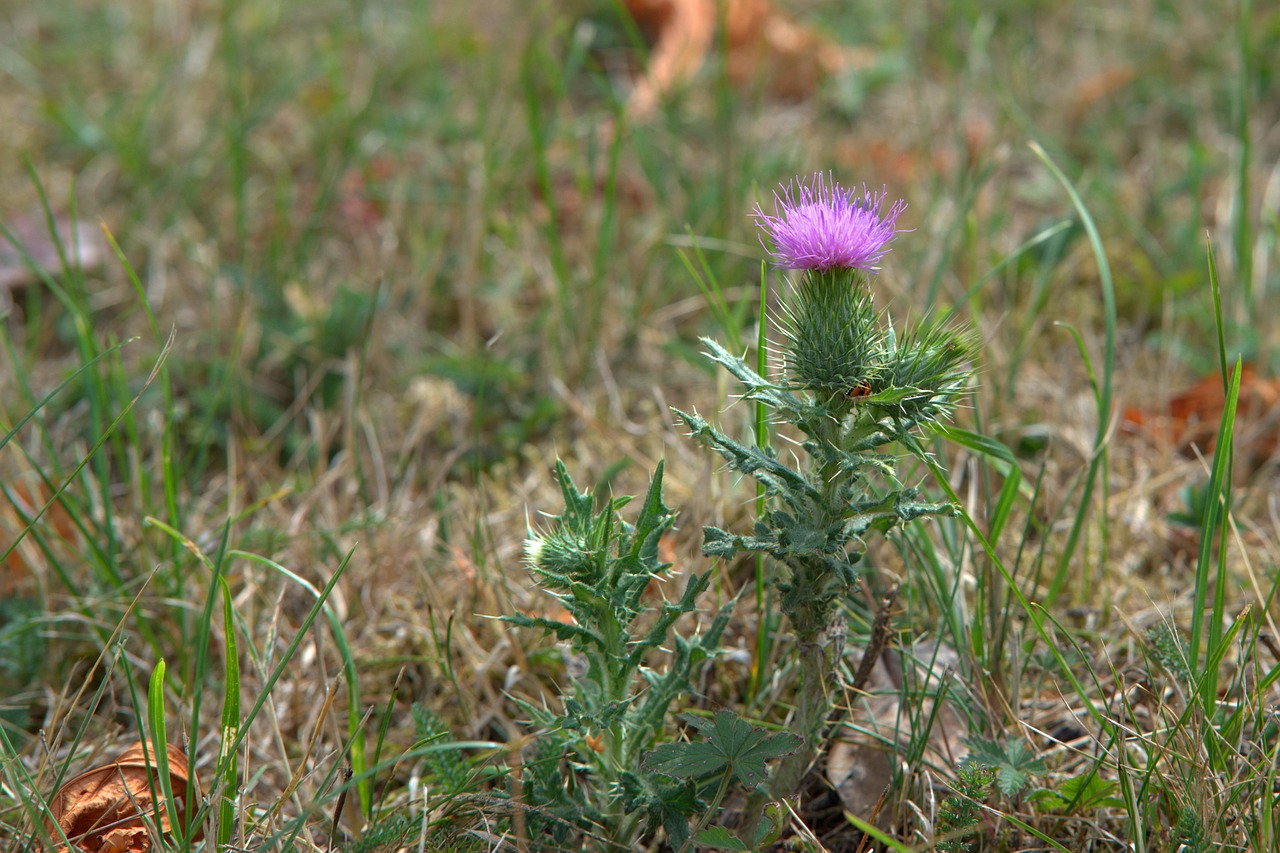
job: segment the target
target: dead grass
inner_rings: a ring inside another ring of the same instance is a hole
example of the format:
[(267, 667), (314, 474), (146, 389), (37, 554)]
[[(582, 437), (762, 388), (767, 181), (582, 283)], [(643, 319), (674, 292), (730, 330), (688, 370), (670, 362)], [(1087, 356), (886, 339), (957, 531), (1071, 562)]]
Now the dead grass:
[[(1274, 180), (1280, 100), (1263, 66), (1280, 20), (1257, 4), (1248, 175), (1241, 184), (1233, 101), (1241, 59), (1230, 5), (1125, 8), (919, 5), (890, 20), (866, 11), (863, 30), (841, 2), (795, 5), (902, 62), (850, 113), (837, 87), (798, 105), (718, 91), (710, 72), (668, 112), (625, 135), (613, 184), (597, 127), (609, 117), (600, 77), (547, 64), (572, 48), (571, 21), (552, 10), (488, 4), (483, 15), (405, 5), (229, 4), (225, 7), (48, 2), (6, 12), (0, 108), (0, 221), (40, 207), (25, 155), (54, 209), (106, 224), (137, 271), (163, 338), (173, 328), (171, 420), (156, 386), (91, 466), (69, 475), (98, 439), (81, 389), (64, 391), (0, 450), (0, 484), (31, 489), (67, 481), (67, 510), (85, 529), (62, 533), (46, 515), (3, 571), (9, 597), (37, 602), (35, 667), (4, 687), (19, 718), (9, 737), (45, 797), (58, 770), (85, 768), (136, 739), (146, 676), (160, 654), (170, 661), (170, 732), (190, 723), (192, 623), (210, 589), (199, 564), (145, 521), (157, 515), (212, 555), (228, 519), (230, 546), (265, 556), (321, 586), (351, 549), (355, 553), (330, 602), (358, 664), (360, 696), (373, 733), (400, 677), (383, 759), (413, 741), (410, 701), (433, 708), (459, 738), (500, 742), (496, 764), (528, 735), (509, 696), (551, 697), (565, 667), (551, 642), (518, 634), (487, 616), (548, 610), (520, 564), (527, 520), (558, 506), (547, 470), (557, 454), (587, 484), (629, 459), (611, 482), (616, 494), (637, 494), (659, 458), (667, 459), (667, 503), (682, 509), (676, 572), (701, 568), (700, 525), (746, 526), (753, 493), (677, 433), (668, 406), (690, 407), (746, 430), (750, 415), (697, 356), (697, 334), (719, 334), (679, 259), (689, 231), (708, 242), (707, 263), (727, 292), (751, 299), (759, 263), (747, 212), (775, 181), (822, 167), (909, 198), (907, 227), (877, 284), (881, 306), (906, 319), (957, 305), (983, 338), (981, 385), (962, 421), (1017, 447), (1028, 436), (1050, 440), (1019, 451), (1037, 503), (1020, 502), (999, 552), (1037, 601), (1078, 507), (1077, 477), (1091, 456), (1098, 415), (1070, 323), (1098, 364), (1104, 324), (1095, 259), (1079, 236), (1053, 254), (1041, 245), (968, 292), (1018, 246), (1072, 211), (1025, 141), (1041, 140), (1083, 190), (1116, 271), (1121, 314), (1114, 379), (1118, 404), (1156, 407), (1217, 361), (1202, 241), (1207, 231), (1223, 277), (1229, 347), (1273, 368)], [(1274, 738), (1242, 726), (1232, 767), (1207, 774), (1187, 689), (1151, 661), (1143, 633), (1153, 624), (1189, 625), (1198, 533), (1166, 521), (1208, 467), (1165, 446), (1117, 433), (1065, 593), (1052, 607), (1053, 635), (1123, 743), (1102, 743), (1097, 720), (1064, 684), (1020, 611), (1008, 604), (1004, 697), (980, 689), (982, 659), (961, 648), (957, 691), (982, 736), (1023, 733), (1047, 763), (1046, 787), (1098, 765), (1108, 781), (1141, 777), (1164, 817), (1195, 811), (1217, 843), (1244, 850), (1246, 805), (1230, 797), (1267, 776)], [(302, 814), (301, 846), (325, 847), (335, 773), (350, 737), (341, 656), (324, 628), (306, 635), (245, 742), (244, 845), (260, 845)], [(34, 284), (5, 319), (0, 419), (6, 431), (85, 359), (67, 307)], [(1274, 463), (1237, 476), (1227, 615), (1248, 609), (1272, 633), (1277, 548)], [(246, 698), (263, 683), (314, 601), (299, 585), (242, 559), (225, 567), (241, 629)], [(161, 347), (122, 264), (85, 271), (83, 301), (94, 341), (134, 341), (100, 367), (117, 409), (138, 391)], [(1138, 824), (1116, 803), (1058, 817), (1013, 796), (992, 802), (1069, 850), (1177, 846), (1168, 828)], [(900, 775), (875, 820), (911, 845), (924, 845), (947, 767)], [(699, 702), (783, 717), (791, 675), (780, 670), (763, 697), (746, 697), (737, 656), (708, 672)], [(1279, 662), (1244, 639), (1223, 662), (1224, 704), (1275, 697), (1256, 686)], [(919, 564), (882, 546), (876, 560), (908, 586), (900, 641), (936, 633), (937, 604), (911, 589)], [(1243, 185), (1253, 206), (1255, 283), (1235, 279), (1232, 208)], [(971, 541), (948, 566), (973, 609), (993, 571)], [(948, 467), (976, 519), (990, 510), (990, 476), (954, 455)], [(478, 794), (455, 814), (456, 826), (495, 832), (506, 806)], [(1013, 850), (1041, 842), (992, 814), (980, 847)], [(202, 775), (218, 757), (215, 702), (191, 736)], [(758, 627), (750, 595), (742, 601), (728, 644), (750, 650)], [(857, 835), (836, 811), (819, 835), (828, 849), (852, 849)], [(378, 776), (384, 804), (405, 802), (410, 767)], [(751, 579), (749, 566), (723, 566), (713, 594), (723, 601)], [(20, 809), (0, 809), (0, 835), (31, 832)], [(26, 526), (0, 511), (0, 547)], [(364, 829), (353, 798), (339, 839)], [(176, 479), (176, 518), (162, 496), (166, 467)], [(534, 143), (527, 110), (539, 104), (544, 145)], [(118, 586), (90, 567), (117, 569)]]

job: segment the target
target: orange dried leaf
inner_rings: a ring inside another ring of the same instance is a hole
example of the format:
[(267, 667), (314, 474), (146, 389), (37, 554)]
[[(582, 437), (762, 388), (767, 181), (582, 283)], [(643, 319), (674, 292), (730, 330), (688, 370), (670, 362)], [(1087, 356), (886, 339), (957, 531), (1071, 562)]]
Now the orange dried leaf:
[(339, 182), (337, 197), (338, 212), (344, 231), (353, 234), (374, 233), (387, 216), (387, 203), (381, 185), (396, 173), (396, 165), (386, 157), (376, 157), (362, 167), (349, 170)]
[[(1194, 447), (1205, 453), (1212, 453), (1225, 407), (1225, 395), (1220, 373), (1213, 373), (1202, 378), (1186, 390), (1170, 399), (1162, 411), (1146, 411), (1130, 407), (1123, 412), (1122, 423), (1129, 431), (1142, 433), (1152, 440), (1171, 443), (1184, 453), (1191, 453)], [(1242, 367), (1236, 417), (1236, 443), (1255, 467), (1273, 456), (1280, 445), (1280, 380), (1260, 376), (1254, 364), (1244, 363)]]
[(870, 172), (889, 183), (899, 185), (912, 183), (918, 180), (920, 174), (929, 170), (930, 166), (928, 153), (918, 148), (904, 148), (894, 141), (881, 137), (864, 137), (847, 136), (836, 143), (836, 160), (840, 166), (855, 172)]
[(1125, 88), (1137, 78), (1137, 70), (1131, 65), (1125, 64), (1106, 69), (1088, 78), (1075, 88), (1068, 114), (1072, 122), (1078, 122), (1097, 103)]
[[(160, 786), (157, 769), (145, 759), (143, 744), (138, 742), (115, 761), (81, 773), (64, 784), (50, 801), (49, 808), (53, 821), (46, 820), (45, 831), (53, 839), (59, 838), (58, 827), (71, 843), (71, 850), (81, 853), (144, 853), (151, 845), (147, 822), (154, 824), (153, 790), (159, 796)], [(181, 810), (185, 808), (189, 791), (193, 802), (202, 796), (198, 780), (189, 770), (185, 754), (174, 744), (167, 747), (169, 775), (174, 797)], [(161, 832), (168, 832), (173, 825), (166, 809), (162, 804), (159, 825)], [(179, 820), (185, 824), (187, 816), (180, 813)], [(59, 843), (55, 850), (68, 849)]]
[[(873, 58), (869, 54), (837, 44), (814, 29), (800, 25), (767, 0), (726, 0), (724, 10), (726, 66), (730, 79), (738, 85), (765, 77), (773, 94), (797, 99), (810, 95), (823, 78), (847, 68), (870, 65)], [(632, 91), (627, 112), (639, 119), (651, 114), (662, 97), (691, 81), (703, 64), (714, 43), (719, 9), (717, 0), (626, 0), (626, 8), (641, 29), (652, 35), (653, 43), (648, 69)]]
[(841, 45), (816, 29), (799, 24), (769, 0), (728, 0), (725, 17), (727, 54), (726, 63), (730, 79), (738, 85), (765, 78), (772, 94), (781, 98), (800, 99), (811, 96), (823, 79), (851, 68), (868, 68), (874, 63), (874, 52)]
[(660, 98), (691, 79), (701, 66), (712, 44), (716, 15), (715, 0), (627, 0), (627, 9), (641, 28), (656, 35), (645, 74), (632, 91), (627, 110), (634, 116), (642, 117), (652, 113)]
[[(0, 554), (26, 527), (24, 519), (33, 519), (48, 503), (51, 494), (40, 482), (30, 485), (13, 481), (7, 493), (0, 493), (0, 541), (5, 543), (0, 549)], [(28, 535), (8, 556), (0, 568), (0, 596), (25, 595), (28, 583), (41, 559), (39, 548)], [(51, 532), (64, 542), (74, 544), (77, 540), (77, 530), (71, 516), (61, 502), (54, 502), (44, 513), (41, 520), (34, 522), (35, 526), (43, 525), (42, 529), (46, 534)]]
[(671, 565), (677, 574), (680, 572), (678, 568), (679, 558), (676, 548), (676, 541), (675, 534), (669, 531), (660, 537), (658, 544), (658, 556), (660, 561)]
[(479, 573), (477, 566), (467, 553), (458, 545), (450, 543), (448, 547), (456, 570), (467, 583), (474, 584)]

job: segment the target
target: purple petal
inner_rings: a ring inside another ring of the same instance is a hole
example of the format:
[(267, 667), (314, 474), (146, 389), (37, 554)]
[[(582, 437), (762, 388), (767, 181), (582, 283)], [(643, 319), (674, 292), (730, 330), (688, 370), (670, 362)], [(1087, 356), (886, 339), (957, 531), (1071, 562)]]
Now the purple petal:
[(874, 195), (864, 188), (861, 198), (826, 175), (817, 172), (809, 182), (793, 181), (775, 193), (775, 215), (766, 214), (758, 206), (753, 214), (772, 247), (765, 246), (779, 268), (808, 270), (855, 269), (875, 272), (878, 263), (889, 250), (889, 244), (900, 230), (895, 223), (907, 204), (898, 199), (885, 211), (886, 191)]

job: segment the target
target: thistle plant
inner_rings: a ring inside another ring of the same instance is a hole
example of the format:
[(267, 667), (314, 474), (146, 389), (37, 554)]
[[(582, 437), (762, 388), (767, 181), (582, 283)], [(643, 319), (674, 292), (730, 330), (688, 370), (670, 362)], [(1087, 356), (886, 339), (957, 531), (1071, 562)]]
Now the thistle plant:
[[(671, 567), (659, 558), (659, 539), (673, 527), (674, 515), (662, 502), (663, 465), (659, 464), (633, 525), (620, 514), (631, 498), (611, 498), (596, 512), (592, 495), (578, 491), (562, 462), (555, 469), (566, 509), (539, 530), (530, 529), (526, 545), (527, 565), (541, 586), (561, 602), (572, 618), (562, 621), (524, 615), (503, 617), (517, 626), (547, 630), (567, 643), (578, 670), (564, 691), (561, 708), (524, 706), (540, 729), (537, 746), (524, 768), (522, 797), (531, 810), (530, 834), (562, 847), (573, 833), (589, 833), (612, 849), (633, 850), (641, 838), (662, 826), (673, 843), (683, 843), (689, 836), (688, 821), (699, 805), (695, 786), (643, 769), (640, 757), (666, 735), (671, 704), (689, 689), (693, 668), (717, 653), (733, 604), (725, 604), (702, 633), (689, 638), (673, 631), (676, 621), (695, 610), (698, 597), (707, 589), (712, 573), (691, 574), (679, 600), (650, 604), (645, 591)], [(666, 657), (661, 670), (654, 666), (657, 657)]]
[(779, 378), (765, 378), (713, 340), (704, 338), (709, 357), (727, 369), (743, 386), (742, 396), (766, 407), (772, 422), (794, 427), (803, 453), (786, 462), (772, 448), (739, 442), (695, 414), (675, 410), (696, 440), (720, 454), (732, 469), (753, 477), (767, 493), (768, 505), (748, 535), (705, 527), (703, 550), (708, 555), (729, 559), (742, 552), (763, 552), (772, 564), (781, 609), (791, 623), (800, 681), (790, 728), (804, 740), (799, 750), (783, 758), (747, 807), (748, 823), (766, 797), (778, 799), (794, 794), (823, 746), (845, 645), (846, 625), (841, 606), (855, 586), (868, 537), (923, 516), (956, 513), (954, 505), (927, 501), (897, 478), (897, 454), (926, 455), (920, 438), (934, 424), (950, 416), (970, 382), (972, 347), (964, 335), (942, 326), (922, 326), (900, 333), (875, 310), (869, 281), (897, 234), (904, 201), (886, 205), (886, 193), (855, 192), (818, 173), (811, 179), (779, 188), (773, 213), (755, 212), (764, 243), (777, 268), (791, 271), (789, 288), (776, 321), (782, 364)]

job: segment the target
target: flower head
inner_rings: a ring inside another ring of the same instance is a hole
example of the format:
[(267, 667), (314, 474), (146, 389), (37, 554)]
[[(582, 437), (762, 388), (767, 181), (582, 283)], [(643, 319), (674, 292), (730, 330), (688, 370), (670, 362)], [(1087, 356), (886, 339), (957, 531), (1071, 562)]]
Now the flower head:
[(757, 206), (754, 216), (773, 248), (766, 246), (778, 267), (805, 270), (856, 269), (875, 272), (878, 263), (889, 250), (889, 244), (897, 233), (896, 220), (907, 204), (899, 199), (885, 212), (886, 191), (874, 194), (864, 189), (861, 197), (834, 181), (829, 174), (816, 173), (809, 182), (795, 181), (781, 187), (781, 194), (775, 192), (775, 215), (766, 214)]

